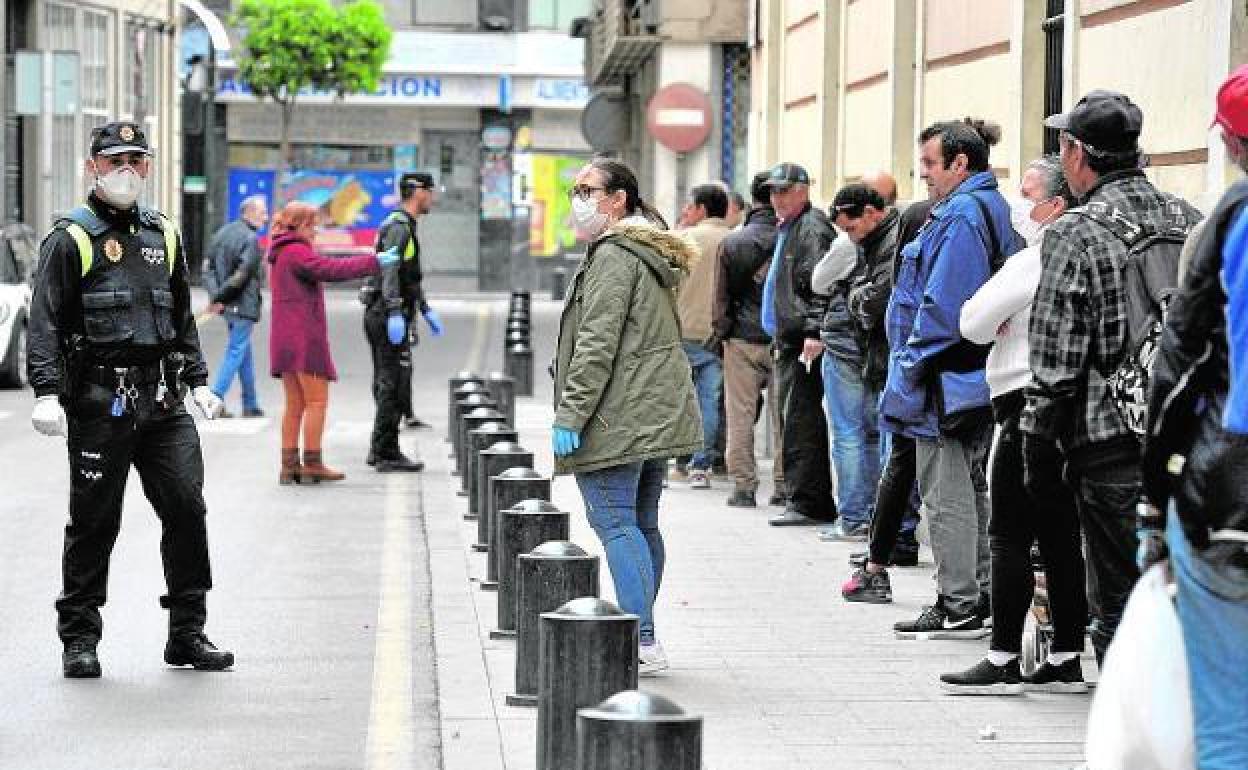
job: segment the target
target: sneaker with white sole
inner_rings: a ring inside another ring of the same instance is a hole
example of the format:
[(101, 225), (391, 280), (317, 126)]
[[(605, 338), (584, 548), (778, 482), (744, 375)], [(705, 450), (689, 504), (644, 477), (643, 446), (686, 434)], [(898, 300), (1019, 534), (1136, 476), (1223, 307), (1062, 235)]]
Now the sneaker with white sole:
[(702, 469), (689, 469), (689, 481), (691, 489), (711, 489), (710, 475), (709, 471)]
[(1089, 692), (1089, 686), (1083, 677), (1079, 657), (1069, 659), (1060, 665), (1054, 665), (1045, 660), (1033, 674), (1022, 678), (1024, 689), (1029, 692), (1068, 693), (1077, 694)]
[(640, 676), (653, 676), (669, 667), (669, 663), (661, 644), (656, 641), (651, 644), (640, 644), (638, 657)]
[(986, 628), (978, 615), (973, 612), (964, 616), (954, 615), (947, 610), (939, 598), (935, 605), (924, 607), (919, 616), (913, 621), (905, 621), (894, 624), (895, 638), (902, 639), (935, 640), (933, 639), (982, 639), (991, 633), (990, 629)]
[(1023, 681), (1021, 676), (1019, 659), (1016, 657), (1002, 666), (997, 666), (987, 659), (982, 659), (972, 667), (964, 671), (942, 674), (940, 677), (941, 689), (950, 694), (967, 695), (1019, 695), (1023, 693)]

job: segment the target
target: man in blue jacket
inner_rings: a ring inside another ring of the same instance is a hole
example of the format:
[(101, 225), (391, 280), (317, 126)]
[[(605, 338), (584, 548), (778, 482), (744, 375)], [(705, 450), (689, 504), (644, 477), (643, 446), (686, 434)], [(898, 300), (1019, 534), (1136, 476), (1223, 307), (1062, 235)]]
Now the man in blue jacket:
[(880, 405), (881, 428), (915, 439), (918, 483), (928, 518), (939, 592), (935, 604), (925, 608), (916, 620), (895, 624), (898, 638), (980, 638), (986, 635), (989, 552), (987, 536), (989, 509), (985, 469), (992, 428), (989, 394), (984, 373), (985, 350), (961, 338), (958, 321), (963, 304), (990, 278), (994, 262), (1023, 248), (1011, 226), (1008, 208), (989, 165), (989, 148), (999, 137), (999, 128), (976, 121), (949, 121), (928, 126), (919, 136), (921, 175), (936, 203), (918, 237), (902, 250), (895, 287), (885, 317), (891, 352), (886, 381)]

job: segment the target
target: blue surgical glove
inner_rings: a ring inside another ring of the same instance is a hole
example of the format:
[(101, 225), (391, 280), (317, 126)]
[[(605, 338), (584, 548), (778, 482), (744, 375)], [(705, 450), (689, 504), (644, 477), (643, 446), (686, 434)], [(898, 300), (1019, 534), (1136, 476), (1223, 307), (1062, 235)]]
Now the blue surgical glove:
[(421, 312), (428, 325), (433, 336), (438, 337), (442, 336), (443, 332), (443, 327), (440, 318), (432, 308), (426, 308)]
[(560, 458), (568, 456), (572, 454), (578, 450), (580, 446), (580, 438), (578, 432), (558, 425), (554, 425), (552, 433), (552, 446), (555, 456)]
[(391, 248), (377, 254), (376, 257), (381, 268), (388, 268), (398, 264), (401, 259), (395, 247)]
[(406, 338), (407, 332), (406, 321), (401, 312), (394, 311), (388, 315), (386, 327), (388, 340), (392, 345), (397, 346), (401, 345)]

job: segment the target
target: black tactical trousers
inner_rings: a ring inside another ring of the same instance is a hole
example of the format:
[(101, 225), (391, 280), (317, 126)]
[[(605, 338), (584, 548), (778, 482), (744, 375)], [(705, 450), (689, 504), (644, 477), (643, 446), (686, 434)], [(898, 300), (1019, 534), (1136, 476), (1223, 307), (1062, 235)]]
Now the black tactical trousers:
[(105, 604), (110, 556), (120, 528), (123, 497), (130, 467), (137, 469), (145, 494), (162, 524), (161, 553), (167, 591), (159, 603), (170, 611), (170, 634), (202, 631), (206, 620), (206, 592), (212, 587), (202, 490), (204, 471), (199, 439), (193, 420), (181, 404), (168, 409), (154, 402), (155, 385), (140, 386), (121, 417), (112, 417), (109, 410), (114, 394), (109, 388), (85, 383), (69, 407), (68, 448), (71, 477), (69, 521), (66, 527), (62, 564), (64, 589), (56, 602), (59, 635), (65, 644), (75, 640), (98, 641), (103, 630), (99, 607)]
[(412, 361), (413, 345), (406, 344), (400, 348), (400, 376), (398, 390), (398, 397), (401, 409), (401, 417), (410, 418), (414, 417), (412, 401)]
[(364, 316), (364, 329), (372, 352), (373, 374), (372, 391), (375, 403), (375, 417), (370, 446), (371, 453), (378, 459), (392, 459), (399, 454), (398, 436), (399, 424), (403, 411), (400, 389), (403, 382), (403, 359), (406, 340), (399, 346), (392, 345), (387, 337), (385, 313), (368, 310)]
[(805, 516), (824, 521), (835, 520), (837, 513), (833, 496), (826, 422), (823, 409), (823, 387), (821, 361), (817, 358), (808, 369), (799, 359), (801, 348), (779, 347), (775, 356), (775, 375), (778, 389), (783, 395), (782, 459), (790, 505)]

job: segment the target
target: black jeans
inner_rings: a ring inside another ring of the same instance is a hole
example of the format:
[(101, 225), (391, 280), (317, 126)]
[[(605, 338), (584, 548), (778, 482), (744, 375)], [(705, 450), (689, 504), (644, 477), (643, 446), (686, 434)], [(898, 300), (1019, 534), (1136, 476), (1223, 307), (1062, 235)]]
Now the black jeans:
[(1010, 404), (1007, 410), (998, 410), (997, 417), (1000, 422), (993, 450), (989, 477), (992, 514), (989, 529), (991, 553), (991, 590), (994, 623), (991, 644), (992, 651), (1020, 653), (1024, 622), (1035, 591), (1031, 546), (1037, 542), (1043, 562), (1054, 633), (1053, 652), (1082, 652), (1087, 616), (1085, 571), (1077, 508), (1073, 492), (1067, 484), (1049, 491), (1044, 500), (1035, 500), (1024, 489), (1022, 435), (1018, 424), (1023, 405), (1021, 397)]
[(403, 357), (406, 340), (398, 347), (389, 341), (386, 328), (386, 316), (383, 312), (370, 309), (364, 314), (364, 327), (372, 355), (373, 369), (372, 391), (375, 403), (375, 416), (370, 445), (371, 452), (377, 459), (394, 459), (399, 453), (398, 433), (403, 407), (400, 389), (403, 382)]
[(146, 496), (163, 526), (160, 547), (167, 592), (159, 602), (170, 611), (170, 634), (202, 631), (206, 618), (206, 593), (212, 586), (206, 531), (206, 509), (202, 494), (204, 472), (199, 439), (193, 420), (180, 403), (168, 409), (154, 402), (155, 385), (141, 386), (123, 416), (113, 418), (108, 411), (114, 392), (100, 385), (84, 384), (69, 406), (68, 450), (71, 478), (69, 514), (62, 559), (63, 591), (56, 601), (59, 636), (65, 644), (78, 639), (98, 643), (103, 629), (99, 608), (106, 603), (110, 556), (120, 528), (124, 492), (131, 464), (137, 470)]
[(891, 434), (889, 454), (882, 468), (876, 492), (875, 506), (869, 529), (869, 560), (875, 564), (888, 565), (897, 547), (918, 552), (918, 543), (914, 538), (912, 525), (905, 537), (901, 537), (903, 523), (908, 516), (917, 520), (915, 513), (916, 457), (914, 439), (898, 434)]
[(836, 507), (833, 499), (827, 430), (823, 407), (823, 391), (822, 368), (819, 361), (813, 362), (809, 370), (798, 360), (802, 348), (778, 347), (775, 357), (775, 369), (780, 391), (787, 394), (783, 404), (782, 458), (790, 506), (808, 517), (828, 521), (836, 519)]
[(1081, 525), (1084, 532), (1088, 573), (1088, 592), (1094, 618), (1090, 635), (1098, 663), (1102, 661), (1119, 623), (1128, 597), (1139, 575), (1135, 560), (1138, 541), (1135, 530), (1136, 505), (1142, 492), (1140, 469), (1137, 462), (1119, 462), (1098, 467), (1068, 468), (1071, 484), (1075, 490)]

